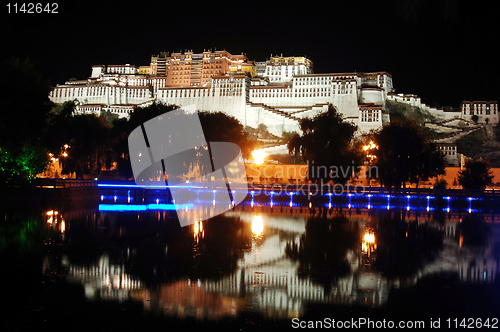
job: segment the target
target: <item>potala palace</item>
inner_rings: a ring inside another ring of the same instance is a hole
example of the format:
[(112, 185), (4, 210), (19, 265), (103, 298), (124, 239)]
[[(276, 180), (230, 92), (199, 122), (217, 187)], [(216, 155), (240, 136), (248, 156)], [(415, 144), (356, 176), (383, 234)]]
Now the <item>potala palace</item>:
[[(298, 120), (315, 115), (327, 109), (329, 104), (333, 105), (344, 115), (345, 119), (357, 125), (360, 134), (378, 128), (389, 121), (389, 115), (385, 108), (387, 101), (397, 101), (421, 108), (427, 111), (443, 124), (437, 124), (438, 129), (457, 134), (457, 121), (466, 122), (470, 129), (484, 123), (499, 123), (497, 102), (463, 102), (458, 109), (428, 107), (416, 95), (395, 93), (392, 76), (386, 72), (313, 74), (313, 62), (305, 57), (285, 56), (271, 56), (268, 60), (260, 62), (249, 61), (245, 55), (233, 55), (227, 51), (208, 51), (201, 53), (186, 52), (178, 53), (163, 53), (151, 56), (150, 66), (118, 65), (92, 65), (91, 77), (85, 80), (73, 80), (57, 86), (50, 92), (50, 99), (56, 103), (78, 99), (78, 112), (100, 114), (103, 109), (122, 117), (128, 116), (135, 106), (147, 105), (153, 101), (182, 106), (193, 105), (200, 111), (221, 111), (235, 117), (245, 126), (256, 127), (260, 124), (265, 124), (270, 132), (279, 136), (285, 131), (299, 131)], [(473, 115), (477, 116), (475, 122), (471, 121)], [(443, 148), (450, 142), (443, 141)]]

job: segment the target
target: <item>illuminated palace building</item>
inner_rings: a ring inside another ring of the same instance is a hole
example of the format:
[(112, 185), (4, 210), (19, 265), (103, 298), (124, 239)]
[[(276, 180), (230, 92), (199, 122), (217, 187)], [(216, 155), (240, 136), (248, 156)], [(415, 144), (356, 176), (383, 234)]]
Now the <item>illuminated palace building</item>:
[[(350, 121), (357, 125), (361, 133), (378, 128), (390, 120), (385, 110), (386, 100), (393, 100), (424, 108), (442, 120), (470, 117), (473, 103), (469, 103), (467, 111), (431, 108), (421, 102), (420, 98), (414, 95), (395, 94), (391, 75), (385, 72), (314, 74), (312, 61), (305, 57), (271, 56), (267, 61), (259, 62), (249, 61), (246, 55), (234, 55), (226, 51), (208, 51), (201, 53), (186, 52), (178, 53), (163, 53), (152, 56), (149, 66), (119, 65), (97, 65), (92, 67), (91, 77), (85, 80), (68, 81), (64, 84), (58, 85), (50, 92), (52, 102), (61, 103), (71, 100), (78, 100), (77, 112), (100, 114), (104, 109), (122, 117), (128, 116), (135, 106), (145, 106), (155, 101), (182, 106), (194, 105), (200, 111), (221, 111), (236, 118), (244, 125), (255, 127), (264, 123), (270, 132), (280, 136), (283, 131), (299, 131), (298, 123), (301, 118), (315, 115), (333, 105)], [(498, 122), (496, 103), (488, 121), (492, 123)]]

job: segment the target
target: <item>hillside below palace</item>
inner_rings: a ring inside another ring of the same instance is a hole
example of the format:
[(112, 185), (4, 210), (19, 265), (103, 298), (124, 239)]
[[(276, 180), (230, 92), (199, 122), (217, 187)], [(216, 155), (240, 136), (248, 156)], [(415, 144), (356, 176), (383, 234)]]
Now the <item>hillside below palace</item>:
[(379, 128), (390, 120), (385, 108), (387, 101), (397, 101), (422, 108), (438, 119), (445, 121), (456, 119), (470, 120), (473, 115), (477, 115), (476, 122), (498, 123), (497, 102), (463, 102), (460, 109), (441, 109), (427, 106), (415, 95), (395, 93), (392, 76), (386, 72), (317, 74), (313, 72), (313, 63), (309, 58), (298, 56), (271, 56), (268, 60), (260, 62), (249, 61), (245, 55), (234, 55), (225, 50), (221, 51), (209, 51), (201, 53), (187, 51), (179, 53), (163, 53), (151, 56), (150, 66), (118, 65), (92, 65), (91, 76), (85, 80), (70, 80), (53, 88), (49, 97), (55, 103), (78, 100), (77, 111), (83, 113), (94, 113), (98, 115), (104, 110), (116, 114), (120, 117), (127, 117), (136, 106), (145, 106), (153, 102), (183, 106), (194, 105), (199, 111), (220, 111), (235, 117), (245, 126), (257, 127), (264, 123), (270, 132), (279, 136), (285, 131), (299, 131), (299, 119), (306, 117), (311, 117), (327, 109), (330, 104), (336, 107), (346, 120), (358, 126), (360, 133)]

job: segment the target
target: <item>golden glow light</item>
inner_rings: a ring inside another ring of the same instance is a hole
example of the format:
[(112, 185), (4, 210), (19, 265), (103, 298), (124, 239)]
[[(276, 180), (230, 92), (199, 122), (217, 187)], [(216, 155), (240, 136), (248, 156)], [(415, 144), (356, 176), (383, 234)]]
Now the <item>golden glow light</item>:
[(373, 233), (365, 233), (364, 238), (365, 243), (370, 244), (374, 244), (375, 242), (375, 237)]
[(66, 227), (65, 221), (61, 214), (57, 211), (53, 210), (50, 210), (46, 212), (47, 219), (47, 223), (52, 226), (59, 225), (60, 231), (62, 234), (65, 233)]
[(266, 153), (262, 150), (254, 150), (252, 153), (252, 157), (254, 158), (254, 162), (257, 164), (261, 164), (263, 163), (266, 156)]
[(376, 157), (377, 156), (369, 152), (373, 150), (378, 150), (379, 147), (372, 141), (370, 141), (367, 145), (363, 146), (363, 150), (366, 152), (366, 157), (371, 160), (375, 159)]
[(374, 233), (367, 231), (366, 231), (364, 235), (362, 246), (362, 249), (363, 253), (367, 253), (369, 256), (371, 252), (375, 251), (377, 247)]
[(201, 232), (203, 232), (203, 222), (201, 221), (196, 221), (194, 224), (194, 233), (197, 234)]
[(365, 151), (373, 149), (378, 149), (378, 146), (372, 141), (370, 141), (369, 144), (364, 146), (363, 149)]
[(193, 234), (195, 239), (196, 239), (198, 242), (200, 237), (202, 238), (204, 237), (204, 233), (203, 222), (201, 221), (195, 221), (194, 224), (194, 229)]
[(263, 232), (264, 225), (263, 223), (262, 216), (258, 215), (255, 215), (252, 220), (252, 224), (251, 226), (253, 234), (258, 236), (259, 234), (260, 236)]

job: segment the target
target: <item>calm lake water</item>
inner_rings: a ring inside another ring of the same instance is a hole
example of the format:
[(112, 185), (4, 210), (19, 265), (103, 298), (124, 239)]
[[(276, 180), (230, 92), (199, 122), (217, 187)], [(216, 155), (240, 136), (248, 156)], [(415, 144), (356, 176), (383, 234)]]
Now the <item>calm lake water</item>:
[(289, 329), (320, 320), (325, 328), (333, 318), (339, 323), (371, 321), (374, 325), (386, 322), (413, 324), (424, 321), (426, 329), (439, 323), (441, 328), (471, 326), (490, 329), (500, 327), (500, 216), (491, 210), (456, 209), (447, 205), (401, 206), (341, 203), (337, 204), (326, 203), (312, 211), (306, 203), (248, 200), (218, 217), (181, 228), (171, 207), (155, 200), (148, 204), (133, 204), (129, 195), (111, 195), (104, 193), (99, 202), (66, 205), (26, 203), (4, 204), (1, 217), (0, 248), (6, 306), (1, 330), (47, 329), (72, 331), (93, 329), (111, 331), (181, 328), (216, 328), (232, 330), (266, 330), (276, 327)]

